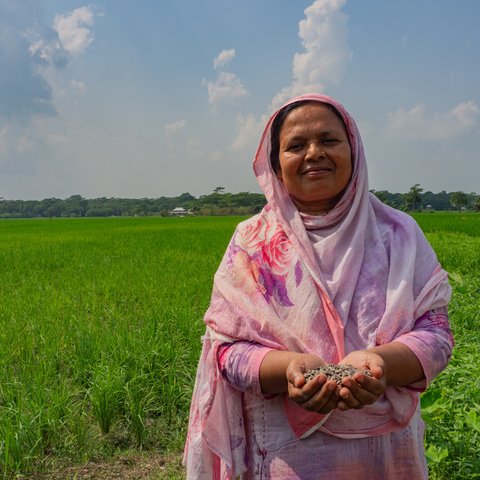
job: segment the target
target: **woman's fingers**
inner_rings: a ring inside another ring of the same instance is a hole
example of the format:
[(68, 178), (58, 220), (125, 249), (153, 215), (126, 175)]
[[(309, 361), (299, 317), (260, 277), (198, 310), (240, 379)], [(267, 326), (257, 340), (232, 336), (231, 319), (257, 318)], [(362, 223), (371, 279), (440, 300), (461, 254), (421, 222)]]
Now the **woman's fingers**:
[(309, 400), (313, 396), (319, 392), (322, 388), (327, 379), (326, 375), (320, 375), (308, 382), (306, 382), (302, 374), (303, 381), (301, 382), (295, 377), (293, 377), (293, 381), (289, 383), (289, 395), (291, 399), (297, 403), (302, 404)]
[(384, 393), (386, 385), (386, 382), (381, 369), (379, 367), (378, 371), (374, 371), (372, 377), (362, 373), (356, 373), (353, 377), (354, 381), (358, 384), (364, 389), (368, 391), (377, 396), (378, 396)]
[[(302, 407), (309, 411), (320, 413), (327, 413), (336, 408), (338, 399), (337, 392), (337, 385), (335, 381), (325, 381), (325, 383), (321, 386), (320, 390), (313, 395), (309, 399), (302, 403)], [(316, 382), (313, 379), (311, 383)]]
[(296, 388), (293, 384), (289, 383), (289, 397), (303, 408), (309, 411), (320, 413), (327, 413), (335, 408), (338, 400), (337, 390), (338, 388), (335, 381), (327, 381), (326, 375), (321, 374), (309, 381), (302, 388)]
[(342, 381), (342, 387), (339, 392), (340, 401), (339, 405), (339, 409), (344, 410), (352, 408), (359, 409), (371, 404), (375, 402), (383, 393), (385, 389), (384, 382), (376, 378), (361, 373), (357, 373), (352, 377), (345, 377)]

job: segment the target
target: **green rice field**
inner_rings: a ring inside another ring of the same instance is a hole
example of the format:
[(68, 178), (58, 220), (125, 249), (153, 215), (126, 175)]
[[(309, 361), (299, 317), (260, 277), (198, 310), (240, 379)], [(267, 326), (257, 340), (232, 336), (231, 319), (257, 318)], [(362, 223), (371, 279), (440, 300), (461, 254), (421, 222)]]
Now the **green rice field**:
[[(105, 461), (135, 452), (146, 456), (160, 454), (177, 461), (183, 446), (189, 405), (204, 326), (202, 318), (209, 302), (213, 276), (239, 217), (148, 218), (6, 220), (0, 222), (0, 478), (54, 478), (53, 473), (90, 461)], [(454, 291), (450, 312), (456, 343), (454, 355), (448, 368), (436, 379), (422, 398), (423, 415), (427, 425), (426, 445), (431, 479), (480, 479), (480, 229), (480, 214), (437, 213), (415, 215), (450, 276)], [(181, 468), (169, 467), (168, 463), (151, 478), (183, 478)]]

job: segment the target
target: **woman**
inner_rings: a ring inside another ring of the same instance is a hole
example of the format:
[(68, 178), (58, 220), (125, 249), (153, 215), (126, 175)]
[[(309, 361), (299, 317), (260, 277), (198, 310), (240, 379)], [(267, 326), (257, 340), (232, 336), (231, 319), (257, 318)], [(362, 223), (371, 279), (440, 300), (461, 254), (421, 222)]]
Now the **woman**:
[[(450, 294), (446, 271), (442, 270), (431, 247), (412, 218), (384, 205), (368, 192), (367, 169), (360, 135), (352, 118), (340, 103), (323, 95), (306, 95), (294, 99), (272, 116), (265, 129), (254, 162), (254, 171), (269, 203), (259, 215), (239, 224), (215, 277), (211, 304), (204, 318), (207, 326), (191, 408), (185, 458), (189, 479), (273, 478), (278, 479), (424, 479), (427, 475), (423, 446), (424, 427), (420, 417), (419, 394), (447, 364), (453, 344), (446, 309)], [(303, 373), (324, 364), (349, 364), (360, 370), (352, 376), (343, 378), (340, 386), (322, 374), (307, 382)]]

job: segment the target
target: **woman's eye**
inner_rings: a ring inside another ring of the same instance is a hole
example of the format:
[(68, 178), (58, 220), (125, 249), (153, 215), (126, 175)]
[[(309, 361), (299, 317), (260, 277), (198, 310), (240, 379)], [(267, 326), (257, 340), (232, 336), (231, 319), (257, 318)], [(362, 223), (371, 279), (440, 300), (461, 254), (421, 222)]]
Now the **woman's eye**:
[(295, 143), (290, 145), (289, 145), (287, 149), (289, 151), (298, 151), (302, 149), (303, 148), (303, 144), (301, 143)]
[(334, 138), (326, 138), (328, 139), (324, 139), (323, 142), (324, 145), (334, 145), (338, 143), (338, 140)]

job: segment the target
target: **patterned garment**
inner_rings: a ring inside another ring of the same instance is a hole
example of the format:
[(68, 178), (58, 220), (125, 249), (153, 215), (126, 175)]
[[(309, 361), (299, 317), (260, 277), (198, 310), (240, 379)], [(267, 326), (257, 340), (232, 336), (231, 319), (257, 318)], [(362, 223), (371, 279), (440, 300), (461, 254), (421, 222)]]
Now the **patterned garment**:
[[(404, 479), (413, 480), (427, 478), (427, 473), (423, 445), (424, 424), (421, 419), (419, 406), (406, 428), (384, 435), (349, 440), (339, 439), (315, 430), (308, 438), (298, 439), (290, 429), (283, 428), (288, 421), (285, 417), (283, 400), (277, 396), (262, 395), (260, 387), (258, 372), (263, 358), (271, 349), (252, 342), (239, 341), (220, 345), (217, 355), (218, 367), (224, 379), (237, 390), (244, 392), (243, 409), (249, 431), (247, 436), (248, 452), (251, 463), (248, 474), (241, 478), (310, 479), (314, 480), (347, 479), (365, 480)], [(449, 356), (449, 347), (439, 351), (425, 347), (436, 343), (438, 337), (442, 338), (446, 335), (453, 342), (446, 308), (441, 308), (426, 313), (415, 322), (414, 329), (397, 340), (415, 350), (422, 366), (427, 380), (409, 387), (416, 391), (423, 391), (427, 382), (439, 373)]]
[[(252, 478), (296, 479), (424, 478), (423, 425), (419, 416), (419, 393), (448, 362), (453, 344), (445, 312), (451, 292), (447, 276), (418, 226), (410, 216), (382, 204), (368, 190), (367, 168), (361, 139), (354, 121), (342, 106), (331, 98), (319, 95), (306, 95), (299, 99), (328, 103), (338, 110), (346, 126), (352, 153), (353, 174), (345, 192), (333, 210), (322, 216), (312, 217), (300, 214), (270, 166), (270, 127), (275, 114), (267, 124), (254, 160), (254, 170), (268, 203), (262, 212), (238, 226), (215, 277), (211, 303), (205, 317), (206, 331), (192, 400), (184, 461), (189, 479), (221, 479)], [(260, 393), (258, 369), (265, 354), (271, 349), (315, 354), (328, 363), (338, 363), (350, 352), (392, 342), (400, 341), (409, 347), (419, 359), (426, 376), (425, 381), (406, 387), (387, 386), (383, 397), (360, 410), (334, 411), (325, 415), (308, 412), (290, 400), (286, 394), (267, 398)], [(238, 385), (250, 385), (244, 392)]]

